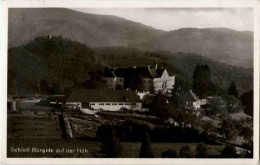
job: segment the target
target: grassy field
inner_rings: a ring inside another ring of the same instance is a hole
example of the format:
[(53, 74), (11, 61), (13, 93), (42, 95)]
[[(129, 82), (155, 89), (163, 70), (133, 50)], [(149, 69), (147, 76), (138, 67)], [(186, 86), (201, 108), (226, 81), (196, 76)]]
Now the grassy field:
[(8, 125), (7, 130), (7, 136), (10, 138), (44, 138), (61, 139), (61, 129), (59, 125), (59, 123), (57, 119), (52, 119), (48, 117), (44, 116), (31, 115), (29, 114), (17, 116), (16, 115), (8, 114), (7, 125)]
[[(54, 150), (63, 148), (68, 149), (85, 149), (89, 152), (80, 154), (75, 151), (74, 153), (62, 153), (58, 154), (59, 156), (64, 157), (95, 157), (96, 153), (99, 149), (99, 143), (93, 141), (77, 140), (69, 140), (47, 139), (30, 139), (12, 138), (8, 138), (8, 157), (53, 157), (57, 156), (57, 153), (34, 153), (30, 152), (26, 153), (18, 153), (10, 151), (11, 147), (25, 147), (25, 146), (30, 148), (34, 147), (39, 148), (53, 148)], [(197, 144), (195, 143), (152, 143), (152, 147), (154, 154), (154, 156), (158, 158), (161, 157), (161, 153), (169, 149), (175, 149), (177, 152), (183, 145), (189, 145), (194, 152)], [(141, 145), (141, 142), (122, 142), (123, 148), (122, 158), (138, 158)], [(209, 154), (216, 156), (220, 155), (220, 151), (225, 147), (221, 145), (207, 145)]]

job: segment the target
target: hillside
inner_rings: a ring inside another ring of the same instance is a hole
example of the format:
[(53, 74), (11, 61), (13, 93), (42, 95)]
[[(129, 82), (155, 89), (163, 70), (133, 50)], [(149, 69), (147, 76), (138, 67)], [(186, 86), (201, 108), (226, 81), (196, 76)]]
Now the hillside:
[(8, 50), (8, 93), (16, 94), (33, 93), (62, 93), (66, 88), (77, 84), (89, 79), (90, 77), (89, 73), (100, 69), (99, 67), (101, 66), (100, 62), (92, 50), (83, 44), (59, 37), (41, 37), (35, 39), (27, 44), (23, 46), (12, 48)]
[(189, 28), (185, 28), (179, 30), (171, 31), (166, 34), (148, 42), (143, 44), (142, 47), (143, 49), (152, 50), (167, 50), (173, 52), (182, 52), (199, 54), (217, 61), (238, 66), (251, 67), (252, 69), (253, 63), (253, 32), (241, 32), (225, 28), (209, 28), (205, 29)]
[(97, 47), (101, 47), (122, 46), (130, 48), (137, 48), (142, 50), (157, 51), (170, 51), (174, 53), (178, 52), (199, 54), (212, 59), (216, 61), (241, 67), (253, 68), (253, 32), (242, 32), (224, 28), (211, 28), (207, 29), (185, 28), (169, 32), (155, 29), (151, 27), (147, 26), (118, 17), (114, 16), (89, 14), (62, 8), (42, 8), (32, 9), (14, 8), (9, 10), (8, 48), (19, 46), (27, 43), (36, 37), (49, 35), (62, 36), (87, 45), (92, 48)]
[(67, 87), (78, 84), (90, 79), (91, 73), (98, 73), (103, 71), (105, 66), (114, 67), (135, 66), (142, 66), (153, 65), (156, 59), (160, 67), (162, 66), (168, 69), (171, 75), (175, 75), (186, 84), (187, 88), (189, 88), (191, 82), (192, 74), (196, 64), (208, 64), (212, 74), (213, 81), (219, 85), (222, 89), (226, 89), (232, 80), (237, 83), (240, 95), (241, 94), (252, 89), (253, 83), (253, 72), (251, 69), (247, 69), (231, 66), (213, 61), (207, 58), (192, 54), (161, 52), (145, 52), (137, 49), (120, 47), (100, 48), (92, 49), (83, 44), (59, 37), (39, 37), (22, 46), (9, 49), (8, 54), (8, 94), (29, 93), (46, 93), (47, 90), (50, 93), (63, 93)]
[(238, 87), (239, 95), (253, 88), (253, 70), (229, 65), (220, 62), (216, 62), (211, 59), (191, 53), (174, 53), (162, 51), (155, 51), (151, 52), (147, 51), (141, 51), (137, 49), (120, 47), (112, 47), (108, 48), (99, 48), (93, 49), (99, 56), (103, 62), (107, 64), (112, 67), (116, 67), (120, 66), (124, 67), (135, 66), (147, 66), (149, 65), (154, 66), (155, 60), (157, 61), (159, 67), (163, 67), (167, 69), (171, 75), (176, 75), (177, 79), (181, 80), (186, 88), (190, 88), (194, 69), (197, 64), (207, 64), (209, 67), (212, 75), (212, 79), (213, 83), (217, 84), (222, 90), (226, 90), (232, 81), (234, 81)]

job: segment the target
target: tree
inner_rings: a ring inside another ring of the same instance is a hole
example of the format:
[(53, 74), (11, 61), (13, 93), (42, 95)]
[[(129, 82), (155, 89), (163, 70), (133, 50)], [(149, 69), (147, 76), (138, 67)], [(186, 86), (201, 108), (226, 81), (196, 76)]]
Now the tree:
[(116, 135), (115, 128), (114, 130), (111, 126), (107, 126), (105, 125), (100, 127), (99, 127), (97, 132), (97, 136), (98, 138), (101, 142), (99, 153), (101, 154), (100, 157), (111, 158), (115, 158), (120, 157), (122, 153), (122, 149), (123, 149), (118, 137)]
[(177, 158), (178, 156), (176, 150), (169, 149), (165, 151), (162, 153), (162, 158)]
[(179, 152), (180, 159), (181, 158), (189, 158), (193, 157), (193, 154), (190, 148), (190, 146), (185, 146), (181, 147), (181, 148)]
[(179, 108), (181, 107), (181, 89), (182, 91), (181, 83), (177, 78), (174, 86), (174, 87), (172, 91), (172, 102), (174, 106), (174, 107)]
[(221, 152), (222, 157), (225, 158), (237, 158), (238, 157), (238, 153), (237, 155), (235, 147), (230, 145), (226, 145), (225, 147)]
[(226, 136), (227, 139), (232, 139), (237, 135), (237, 131), (233, 122), (229, 119), (224, 119), (221, 124), (221, 127), (223, 132)]
[(208, 153), (207, 148), (205, 144), (201, 143), (202, 144), (198, 144), (196, 148), (195, 155), (197, 158), (204, 158), (208, 157)]
[(246, 127), (242, 127), (240, 134), (242, 136), (248, 141), (250, 141), (252, 139), (253, 135), (253, 129), (249, 127), (245, 126)]
[(212, 93), (212, 91), (210, 90), (214, 89), (213, 86), (214, 86), (212, 82), (211, 81), (211, 73), (207, 64), (205, 65), (201, 65), (197, 64), (193, 73), (192, 89), (200, 98), (204, 98), (205, 97), (210, 93)]
[(148, 133), (145, 133), (144, 137), (140, 151), (139, 157), (142, 158), (152, 158), (154, 157), (153, 152), (151, 147), (150, 138)]
[(151, 108), (152, 108), (151, 110), (155, 113), (162, 118), (166, 119), (169, 118), (169, 114), (172, 107), (171, 106), (171, 105), (166, 103), (167, 101), (167, 100), (166, 96), (162, 95), (163, 94), (160, 94), (156, 95), (153, 101)]
[(239, 98), (239, 99), (244, 107), (244, 112), (249, 115), (252, 116), (253, 116), (253, 97), (254, 93), (253, 90), (250, 90), (250, 91), (243, 93)]
[(237, 111), (242, 109), (243, 108), (241, 102), (235, 97), (231, 95), (222, 95), (223, 100), (227, 103), (227, 109), (229, 113), (233, 113)]
[(209, 114), (210, 116), (219, 115), (225, 118), (229, 117), (228, 116), (228, 107), (227, 102), (220, 97), (215, 97), (210, 101), (209, 110)]
[(230, 85), (228, 90), (228, 94), (233, 96), (237, 98), (238, 97), (238, 93), (236, 84), (232, 81)]

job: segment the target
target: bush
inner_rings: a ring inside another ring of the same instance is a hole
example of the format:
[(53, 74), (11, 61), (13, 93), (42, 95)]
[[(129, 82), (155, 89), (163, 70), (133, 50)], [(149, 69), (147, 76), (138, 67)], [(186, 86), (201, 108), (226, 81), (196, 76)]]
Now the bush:
[(181, 148), (179, 152), (180, 159), (181, 158), (189, 158), (193, 157), (193, 154), (190, 148), (190, 146), (185, 146), (181, 147)]
[(230, 120), (226, 119), (224, 120), (223, 120), (221, 124), (221, 128), (223, 132), (226, 136), (227, 139), (234, 139), (232, 138), (236, 137), (237, 133), (238, 133), (235, 127), (235, 124)]
[(140, 151), (139, 157), (142, 158), (152, 158), (154, 157), (153, 152), (151, 147), (150, 138), (148, 133), (145, 133), (145, 134), (142, 144)]
[[(122, 149), (123, 149), (121, 144), (120, 143), (119, 139), (116, 135), (116, 133), (114, 129), (110, 126), (101, 126), (103, 127), (99, 127), (97, 134), (98, 139), (102, 141), (101, 142), (99, 153), (100, 155), (99, 157), (111, 158), (115, 158), (120, 157), (122, 153)], [(104, 134), (105, 133), (107, 134)]]
[(237, 158), (238, 156), (236, 152), (236, 151), (235, 147), (230, 145), (226, 145), (225, 147), (221, 152), (222, 157), (225, 158)]
[(198, 144), (195, 151), (195, 157), (200, 158), (204, 158), (208, 157), (208, 153), (207, 148), (205, 144), (201, 143), (202, 144)]
[(162, 153), (162, 158), (177, 158), (178, 156), (176, 151), (171, 149), (169, 149), (165, 151)]
[[(139, 120), (138, 121), (132, 120), (128, 120), (130, 121), (125, 121), (124, 123), (113, 126), (115, 130), (117, 135), (120, 139), (120, 141), (133, 142), (140, 142), (144, 139), (143, 138), (145, 132), (149, 133), (150, 139), (154, 142), (206, 142), (207, 138), (207, 134), (199, 133), (199, 131), (193, 128), (184, 127), (184, 128), (180, 127), (168, 126), (155, 126), (151, 123)], [(108, 126), (107, 125), (103, 125), (98, 128), (97, 135), (98, 140), (100, 141), (109, 134), (109, 132), (107, 128)]]
[(240, 135), (244, 137), (245, 139), (249, 141), (251, 138), (252, 140), (253, 133), (253, 129), (249, 127), (243, 127), (240, 132)]

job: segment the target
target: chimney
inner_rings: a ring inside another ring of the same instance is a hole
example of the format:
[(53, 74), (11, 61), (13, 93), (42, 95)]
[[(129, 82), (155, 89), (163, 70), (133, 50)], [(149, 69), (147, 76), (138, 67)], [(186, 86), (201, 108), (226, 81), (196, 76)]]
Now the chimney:
[(148, 69), (150, 69), (150, 65), (148, 65)]
[(155, 59), (155, 69), (157, 69), (157, 59)]

